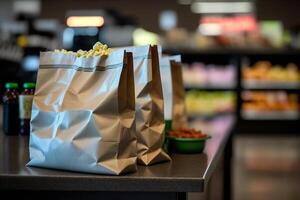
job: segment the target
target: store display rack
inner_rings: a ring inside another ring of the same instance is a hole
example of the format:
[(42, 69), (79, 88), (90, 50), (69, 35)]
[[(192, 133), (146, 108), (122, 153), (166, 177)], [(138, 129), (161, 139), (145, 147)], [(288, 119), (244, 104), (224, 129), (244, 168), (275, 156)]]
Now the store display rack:
[(262, 81), (243, 80), (241, 83), (241, 84), (244, 89), (256, 89), (271, 90), (275, 89), (292, 90), (296, 90), (300, 88), (300, 84), (299, 83), (283, 81), (275, 81), (277, 82), (271, 81), (266, 81), (260, 80)]
[(229, 116), (231, 117), (235, 115), (235, 112), (231, 112), (227, 111), (229, 112), (223, 112), (207, 113), (200, 114), (196, 113), (192, 113), (188, 114), (188, 119), (202, 119), (206, 120), (213, 119), (217, 117), (222, 117), (222, 116), (224, 117)]
[(254, 111), (241, 111), (241, 115), (243, 119), (252, 120), (291, 120), (298, 119), (299, 117), (299, 112), (295, 111), (268, 111), (264, 112)]
[[(200, 86), (195, 85), (186, 87), (187, 90), (220, 91), (231, 91), (235, 92), (237, 97), (235, 114), (237, 119), (236, 132), (248, 134), (259, 133), (270, 133), (274, 134), (279, 133), (297, 133), (300, 129), (300, 113), (299, 109), (294, 111), (279, 111), (259, 112), (243, 111), (242, 108), (243, 101), (242, 97), (242, 93), (246, 91), (281, 91), (298, 95), (298, 105), (300, 105), (300, 83), (279, 81), (274, 82), (268, 81), (255, 81), (243, 80), (242, 75), (242, 68), (245, 60), (251, 65), (258, 61), (264, 60), (269, 61), (275, 64), (284, 65), (288, 63), (295, 63), (299, 70), (300, 64), (300, 50), (290, 49), (236, 49), (232, 48), (228, 49), (185, 49), (165, 48), (165, 54), (181, 54), (183, 63), (189, 63), (200, 62), (208, 64), (225, 65), (229, 64), (236, 67), (236, 86), (225, 88), (220, 87)], [(194, 114), (191, 118), (195, 118)], [(215, 113), (217, 116), (219, 113)]]
[(204, 85), (197, 86), (199, 85), (189, 85), (185, 86), (185, 88), (187, 91), (198, 89), (196, 90), (211, 91), (231, 91), (235, 90), (235, 87), (231, 86), (229, 87), (225, 86), (227, 87), (218, 86)]

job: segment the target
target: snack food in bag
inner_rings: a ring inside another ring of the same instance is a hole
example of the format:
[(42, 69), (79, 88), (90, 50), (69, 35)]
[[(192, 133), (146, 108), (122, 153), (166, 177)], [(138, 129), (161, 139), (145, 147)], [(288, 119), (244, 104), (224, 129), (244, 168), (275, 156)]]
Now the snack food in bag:
[(42, 52), (40, 56), (40, 67), (38, 73), (36, 89), (33, 101), (31, 121), (30, 146), (30, 161), (27, 165), (84, 172), (117, 175), (135, 171), (137, 155), (135, 127), (135, 101), (133, 71), (132, 54), (121, 50), (113, 50), (108, 55), (104, 53), (79, 56), (75, 53), (61, 52)]

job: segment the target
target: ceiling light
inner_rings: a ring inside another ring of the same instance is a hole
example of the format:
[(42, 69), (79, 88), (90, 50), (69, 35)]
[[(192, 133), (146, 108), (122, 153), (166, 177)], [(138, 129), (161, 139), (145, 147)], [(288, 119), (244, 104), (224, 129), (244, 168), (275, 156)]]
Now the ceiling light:
[(67, 18), (67, 22), (66, 22), (69, 27), (99, 27), (103, 26), (104, 22), (104, 18), (101, 16), (71, 16)]

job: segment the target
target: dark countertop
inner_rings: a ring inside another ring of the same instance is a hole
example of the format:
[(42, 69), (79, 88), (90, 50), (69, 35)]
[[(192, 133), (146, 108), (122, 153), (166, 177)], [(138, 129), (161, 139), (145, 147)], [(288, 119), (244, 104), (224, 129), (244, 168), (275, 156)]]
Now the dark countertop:
[(28, 137), (16, 136), (6, 136), (0, 130), (0, 190), (6, 189), (13, 190), (33, 190), (68, 191), (151, 191), (174, 192), (204, 192), (204, 187), (214, 170), (216, 165), (219, 161), (224, 149), (227, 139), (231, 132), (233, 121), (222, 131), (217, 131), (211, 134), (212, 138), (207, 142), (205, 150), (203, 154), (172, 154), (173, 161), (168, 163), (163, 163), (147, 167), (143, 166), (138, 166), (138, 171), (131, 174), (119, 176), (112, 176), (71, 172), (30, 167), (24, 166), (28, 161)]

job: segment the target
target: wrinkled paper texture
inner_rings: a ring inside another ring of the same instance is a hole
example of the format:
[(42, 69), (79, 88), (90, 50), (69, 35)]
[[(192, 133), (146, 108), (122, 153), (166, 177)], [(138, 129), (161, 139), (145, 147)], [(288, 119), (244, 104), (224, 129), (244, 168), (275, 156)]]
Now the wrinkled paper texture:
[(185, 91), (183, 81), (181, 59), (180, 55), (176, 55), (178, 56), (169, 56), (171, 67), (172, 86), (173, 90), (173, 100), (172, 125), (172, 129), (177, 130), (175, 129), (181, 128), (188, 127), (187, 117), (185, 105)]
[(170, 157), (163, 151), (162, 146), (164, 142), (164, 130), (165, 126), (164, 117), (164, 106), (162, 88), (159, 65), (159, 56), (161, 53), (161, 47), (146, 45), (148, 46), (126, 47), (126, 51), (133, 53), (135, 86), (136, 104), (136, 122), (138, 146), (138, 163), (144, 165), (149, 165), (165, 161), (171, 161)]
[(135, 107), (134, 81), (133, 77), (132, 54), (128, 53), (125, 54), (124, 50), (117, 50), (112, 52), (109, 56), (100, 56), (88, 58), (79, 58), (73, 55), (65, 55), (61, 53), (49, 52), (43, 52), (40, 56), (40, 67), (38, 73), (36, 89), (33, 102), (31, 122), (30, 145), (30, 161), (27, 165), (84, 172), (117, 175), (123, 173), (132, 172), (136, 170), (137, 151), (136, 146)]

